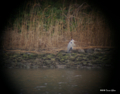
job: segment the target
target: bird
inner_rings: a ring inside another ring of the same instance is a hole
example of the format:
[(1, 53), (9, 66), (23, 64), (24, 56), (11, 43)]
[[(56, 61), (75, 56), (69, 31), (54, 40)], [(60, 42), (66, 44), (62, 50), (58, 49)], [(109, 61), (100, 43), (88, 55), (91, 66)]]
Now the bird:
[(76, 41), (72, 39), (68, 44), (67, 48), (67, 52), (70, 53), (70, 52), (73, 48), (75, 46), (74, 42)]

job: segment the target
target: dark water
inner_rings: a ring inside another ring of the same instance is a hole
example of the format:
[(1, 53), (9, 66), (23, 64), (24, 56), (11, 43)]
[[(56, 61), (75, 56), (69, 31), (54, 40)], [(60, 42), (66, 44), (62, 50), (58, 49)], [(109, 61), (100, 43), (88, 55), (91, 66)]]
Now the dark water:
[(110, 70), (96, 69), (87, 70), (83, 69), (46, 69), (6, 69), (5, 72), (7, 76), (9, 87), (10, 87), (12, 91), (16, 92), (16, 94), (96, 94), (101, 93), (100, 90), (101, 89), (115, 89), (113, 88), (108, 88), (109, 84), (109, 82), (113, 79), (110, 79), (111, 72)]

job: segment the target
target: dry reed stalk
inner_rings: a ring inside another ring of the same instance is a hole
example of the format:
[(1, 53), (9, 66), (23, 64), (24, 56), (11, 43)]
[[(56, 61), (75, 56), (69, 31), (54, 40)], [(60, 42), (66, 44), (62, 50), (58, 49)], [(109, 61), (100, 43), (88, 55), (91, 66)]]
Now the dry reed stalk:
[(39, 42), (40, 36), (40, 32), (41, 32), (39, 28), (40, 28), (40, 26), (39, 22), (37, 22), (38, 24), (36, 27), (35, 40), (36, 41), (35, 46), (36, 49), (34, 50), (38, 50), (39, 48), (39, 44), (40, 40)]
[(49, 41), (45, 44), (48, 44), (48, 47), (52, 47), (51, 34), (52, 36), (53, 26), (51, 24), (48, 31), (48, 37), (47, 35), (48, 39), (47, 41)]
[(53, 38), (54, 42), (53, 43), (55, 44), (54, 47), (57, 47), (58, 39), (59, 36), (58, 31), (59, 33), (58, 28), (58, 22), (56, 20), (56, 23), (54, 27), (54, 31)]

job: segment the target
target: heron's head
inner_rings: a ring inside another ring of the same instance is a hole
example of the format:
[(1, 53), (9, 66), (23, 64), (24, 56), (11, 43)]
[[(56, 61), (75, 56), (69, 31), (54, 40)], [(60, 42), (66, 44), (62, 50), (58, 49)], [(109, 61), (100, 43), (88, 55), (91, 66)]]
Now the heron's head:
[(76, 41), (72, 39), (71, 42), (72, 42), (72, 46), (76, 46), (75, 43)]
[(71, 41), (72, 43), (76, 42), (76, 41), (72, 39)]

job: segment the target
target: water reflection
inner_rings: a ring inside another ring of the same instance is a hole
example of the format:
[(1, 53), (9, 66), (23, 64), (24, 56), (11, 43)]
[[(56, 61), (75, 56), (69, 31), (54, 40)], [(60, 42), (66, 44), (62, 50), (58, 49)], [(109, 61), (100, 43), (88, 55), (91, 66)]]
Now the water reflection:
[(13, 85), (13, 90), (17, 88), (17, 90), (19, 93), (20, 94), (92, 94), (96, 93), (96, 94), (100, 93), (100, 89), (104, 87), (105, 87), (106, 84), (109, 76), (109, 71), (100, 69), (94, 70), (86, 70), (68, 69), (36, 69), (38, 70), (30, 69), (7, 69), (6, 72), (8, 76), (9, 74), (9, 78)]

